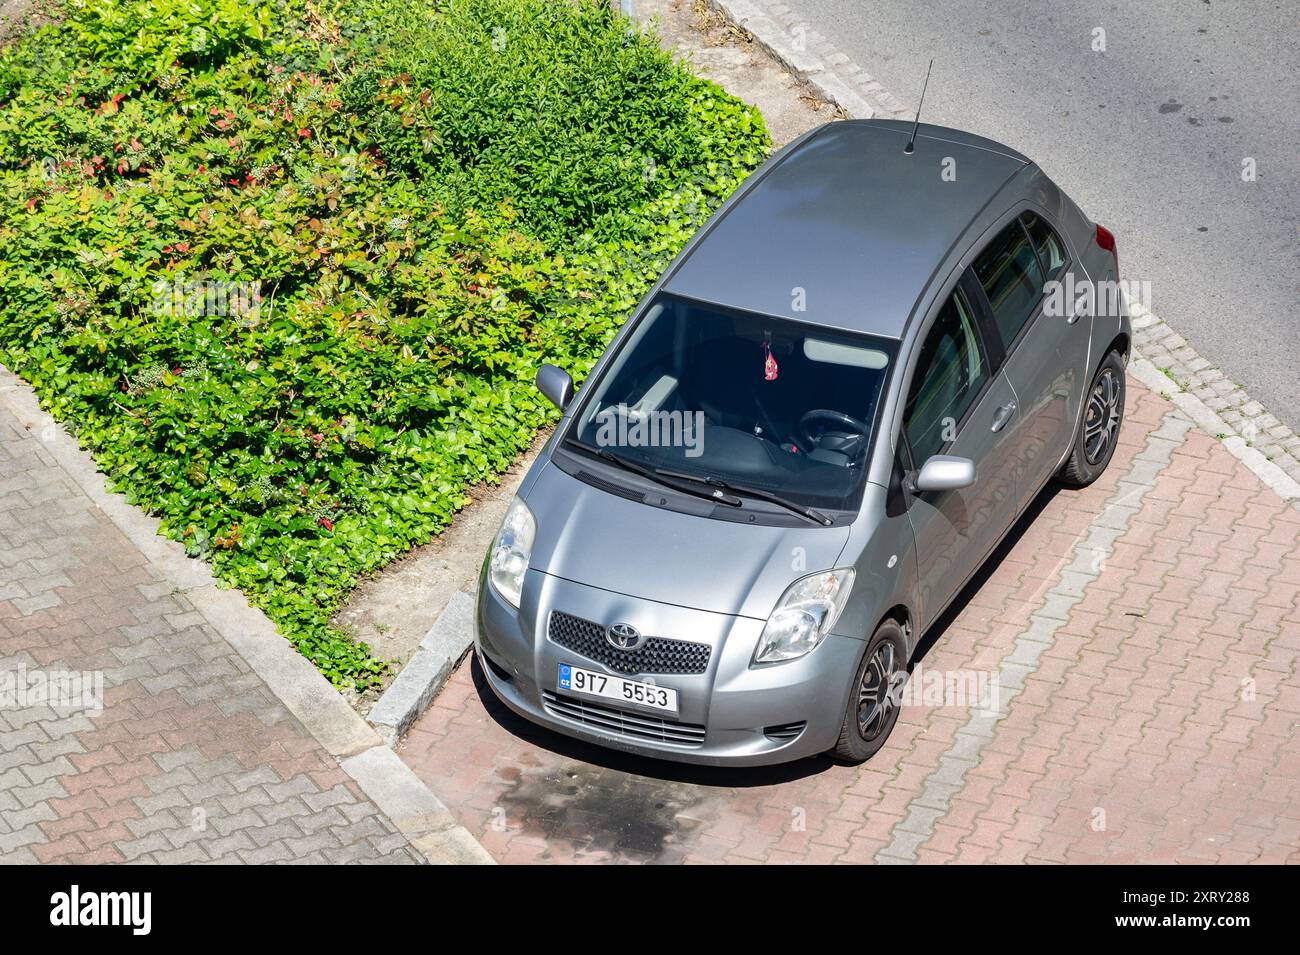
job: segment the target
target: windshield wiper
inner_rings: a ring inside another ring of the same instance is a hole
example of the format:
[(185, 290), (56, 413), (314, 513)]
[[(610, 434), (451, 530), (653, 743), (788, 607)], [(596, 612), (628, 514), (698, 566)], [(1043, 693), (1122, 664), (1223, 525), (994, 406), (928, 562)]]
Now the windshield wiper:
[(754, 498), (778, 505), (823, 526), (830, 526), (833, 522), (831, 518), (816, 509), (802, 505), (772, 492), (739, 484), (731, 483), (710, 475), (699, 476), (663, 469), (655, 469), (659, 474), (668, 477), (699, 482), (715, 488)]
[[(734, 507), (740, 506), (743, 502), (732, 494), (723, 493), (725, 489), (717, 485), (711, 485), (714, 490), (707, 490), (678, 479), (678, 475), (655, 468), (644, 466), (623, 457), (605, 448), (594, 447), (572, 438), (567, 438), (565, 443), (602, 459), (653, 482), (676, 491)], [(686, 475), (682, 475), (697, 483), (705, 483)]]

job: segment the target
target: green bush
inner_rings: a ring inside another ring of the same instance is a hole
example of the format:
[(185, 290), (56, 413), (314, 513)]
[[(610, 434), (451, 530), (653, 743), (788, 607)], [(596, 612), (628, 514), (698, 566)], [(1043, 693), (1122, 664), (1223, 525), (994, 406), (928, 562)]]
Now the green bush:
[(553, 413), (529, 383), (540, 361), (556, 361), (582, 376), (644, 290), (700, 223), (766, 153), (767, 138), (758, 114), (673, 62), (650, 35), (628, 39), (624, 25), (600, 0), (465, 0), (444, 5), (386, 0), (355, 8), (282, 2), (269, 17), (232, 2), (85, 3), (69, 5), (64, 18), (0, 52), (0, 360), (27, 379), (127, 497), (162, 518), (164, 532), (211, 561), (219, 580), (240, 588), (335, 683), (367, 686), (385, 666), (327, 622), (358, 579), (447, 527), (471, 485), (496, 478)]
[(549, 239), (566, 242), (575, 232), (637, 234), (637, 218), (620, 216), (676, 186), (680, 178), (713, 175), (711, 164), (752, 166), (761, 156), (761, 138), (755, 136), (756, 114), (728, 101), (684, 71), (651, 42), (629, 42), (623, 24), (610, 14), (610, 4), (464, 0), (448, 4), (446, 17), (432, 20), (417, 6), (384, 3), (356, 9), (345, 29), (357, 31), (356, 68), (339, 90), (343, 99), (364, 121), (386, 159), (450, 205), (452, 210), (510, 200), (519, 206), (522, 225)]
[(80, 55), (101, 69), (125, 74), (123, 78), (147, 78), (166, 71), (174, 62), (193, 68), (217, 65), (241, 47), (257, 48), (265, 38), (272, 19), (271, 5), (230, 0), (70, 0), (68, 24)]

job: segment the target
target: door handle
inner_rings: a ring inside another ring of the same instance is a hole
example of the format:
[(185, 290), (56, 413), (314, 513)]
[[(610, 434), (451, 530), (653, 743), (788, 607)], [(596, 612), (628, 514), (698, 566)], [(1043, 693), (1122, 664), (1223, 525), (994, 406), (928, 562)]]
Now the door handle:
[(1000, 432), (1005, 427), (1012, 417), (1016, 410), (1017, 406), (1016, 401), (1011, 401), (1006, 404), (998, 408), (994, 416), (991, 428), (992, 432)]
[(1067, 317), (1067, 324), (1072, 325), (1076, 324), (1079, 320), (1080, 316), (1079, 312), (1075, 311)]

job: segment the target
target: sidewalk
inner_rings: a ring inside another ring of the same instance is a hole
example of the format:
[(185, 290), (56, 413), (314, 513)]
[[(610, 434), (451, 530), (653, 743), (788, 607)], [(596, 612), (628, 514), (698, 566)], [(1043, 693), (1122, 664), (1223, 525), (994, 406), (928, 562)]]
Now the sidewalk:
[(856, 769), (813, 760), (785, 767), (739, 771), (703, 770), (612, 754), (523, 723), (498, 704), (466, 662), (408, 736), (400, 755), (424, 778), (434, 782), (458, 819), (503, 862), (1300, 862), (1300, 514), (1173, 404), (1130, 378), (1129, 406), (1120, 446), (1103, 479), (1081, 492), (1047, 489), (922, 658), (926, 670), (992, 670), (1000, 678), (1002, 714), (994, 719), (964, 707), (907, 707), (891, 740), (872, 761)]
[[(481, 851), (316, 672), (236, 592), (216, 591), (204, 565), (180, 556), (178, 546), (151, 535), (146, 517), (103, 488), (88, 458), (38, 409), (28, 389), (0, 368), (0, 862), (290, 863), (480, 861)], [(19, 690), (49, 686), (66, 672), (87, 673), (90, 692), (77, 695), (71, 707), (55, 707)]]

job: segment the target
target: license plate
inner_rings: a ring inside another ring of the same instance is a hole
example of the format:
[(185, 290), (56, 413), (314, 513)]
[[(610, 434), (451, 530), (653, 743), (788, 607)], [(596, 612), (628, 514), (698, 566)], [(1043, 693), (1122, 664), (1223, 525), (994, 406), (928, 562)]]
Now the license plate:
[(557, 685), (559, 690), (584, 694), (622, 703), (632, 703), (673, 714), (678, 712), (678, 695), (675, 689), (660, 686), (650, 683), (635, 681), (584, 669), (567, 664), (560, 664)]

